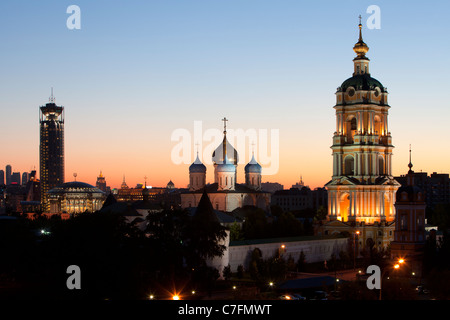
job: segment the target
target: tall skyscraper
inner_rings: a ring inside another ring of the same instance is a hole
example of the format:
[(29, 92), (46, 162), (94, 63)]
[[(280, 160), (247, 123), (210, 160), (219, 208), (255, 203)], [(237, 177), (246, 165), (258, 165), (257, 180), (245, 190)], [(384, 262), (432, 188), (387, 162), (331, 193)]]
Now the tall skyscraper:
[(0, 185), (4, 185), (5, 183), (5, 174), (3, 170), (0, 170)]
[(20, 172), (13, 172), (13, 174), (11, 176), (11, 184), (13, 184), (20, 185), (21, 181), (21, 179)]
[(40, 106), (40, 163), (41, 209), (45, 212), (49, 212), (48, 191), (53, 188), (64, 183), (64, 176), (65, 172), (64, 167), (64, 106), (56, 106), (52, 91), (49, 101), (45, 106)]
[(10, 185), (11, 183), (12, 168), (10, 164), (6, 165), (5, 172), (6, 185)]
[(25, 185), (28, 183), (29, 179), (29, 173), (27, 172), (23, 172), (22, 175), (22, 184)]
[(354, 65), (353, 76), (342, 83), (336, 93), (336, 129), (334, 133), (332, 149), (333, 161), (333, 173), (332, 180), (325, 185), (328, 192), (328, 222), (325, 226), (329, 234), (344, 232), (351, 234), (359, 234), (359, 243), (362, 248), (369, 247), (384, 249), (388, 247), (393, 238), (395, 214), (395, 198), (396, 192), (400, 185), (392, 175), (392, 152), (394, 148), (391, 134), (388, 129), (388, 111), (390, 107), (387, 101), (388, 93), (386, 88), (377, 80), (371, 77), (369, 70), (369, 59), (365, 56), (370, 48), (363, 42), (360, 22), (359, 27), (359, 39), (353, 49), (357, 56), (353, 59)]

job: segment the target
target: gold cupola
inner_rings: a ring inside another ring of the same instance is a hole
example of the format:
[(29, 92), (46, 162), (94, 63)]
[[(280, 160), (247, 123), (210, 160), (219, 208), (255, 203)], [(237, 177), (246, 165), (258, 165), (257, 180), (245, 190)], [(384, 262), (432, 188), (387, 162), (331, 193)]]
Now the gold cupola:
[(356, 59), (367, 59), (365, 56), (365, 54), (369, 51), (369, 47), (365, 44), (362, 38), (362, 31), (361, 16), (358, 18), (360, 19), (359, 28), (359, 39), (358, 41), (353, 48), (354, 51), (357, 55)]

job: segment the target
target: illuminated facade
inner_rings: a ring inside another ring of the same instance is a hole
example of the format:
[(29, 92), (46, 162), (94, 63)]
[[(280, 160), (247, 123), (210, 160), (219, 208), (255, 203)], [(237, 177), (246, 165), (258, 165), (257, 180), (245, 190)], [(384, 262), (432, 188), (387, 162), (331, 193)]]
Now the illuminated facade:
[(63, 184), (65, 180), (64, 176), (65, 172), (64, 167), (64, 107), (56, 105), (52, 94), (48, 103), (44, 106), (40, 106), (40, 165), (41, 209), (46, 213), (50, 208), (48, 200), (48, 191), (57, 186)]
[(328, 193), (328, 221), (324, 227), (327, 233), (343, 232), (354, 233), (359, 230), (359, 242), (363, 248), (367, 245), (374, 245), (379, 248), (386, 248), (393, 239), (393, 235), (395, 215), (395, 194), (400, 185), (392, 176), (392, 155), (393, 147), (391, 134), (388, 129), (388, 111), (390, 107), (387, 101), (388, 92), (379, 81), (370, 76), (369, 67), (369, 59), (365, 56), (369, 49), (363, 41), (360, 22), (359, 27), (359, 40), (353, 48), (357, 55), (354, 59), (354, 69), (353, 76), (342, 83), (336, 93), (336, 130), (333, 137), (332, 153), (333, 159), (333, 173), (332, 180), (325, 185)]
[(106, 198), (105, 192), (89, 184), (81, 182), (74, 181), (72, 182), (67, 182), (48, 191), (48, 200), (50, 209), (49, 214), (61, 214), (65, 213), (70, 214), (74, 214), (86, 212), (94, 212), (101, 209)]

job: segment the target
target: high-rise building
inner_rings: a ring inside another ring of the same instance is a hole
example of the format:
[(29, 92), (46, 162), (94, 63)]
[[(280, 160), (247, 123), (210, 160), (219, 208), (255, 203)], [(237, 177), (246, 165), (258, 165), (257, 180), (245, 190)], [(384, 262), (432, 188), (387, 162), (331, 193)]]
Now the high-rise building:
[(49, 208), (48, 195), (48, 191), (64, 183), (64, 106), (56, 106), (53, 91), (49, 101), (45, 106), (40, 106), (40, 175), (41, 197), (41, 208), (44, 212), (48, 212)]
[(27, 172), (23, 172), (22, 175), (22, 184), (25, 185), (26, 185), (29, 180), (29, 173)]
[(362, 26), (360, 22), (359, 27), (359, 39), (353, 49), (357, 56), (353, 59), (354, 65), (354, 71), (352, 76), (341, 84), (336, 93), (336, 127), (331, 148), (333, 157), (333, 173), (332, 180), (325, 185), (328, 193), (328, 221), (324, 226), (326, 233), (330, 234), (343, 232), (347, 234), (359, 234), (359, 242), (361, 248), (372, 247), (385, 250), (393, 239), (395, 212), (395, 194), (400, 185), (392, 175), (392, 153), (394, 148), (391, 134), (388, 128), (388, 111), (390, 107), (387, 100), (388, 94), (387, 89), (377, 80), (371, 77), (369, 69), (369, 59), (365, 56), (369, 49), (362, 39)]
[(21, 181), (20, 172), (13, 172), (11, 176), (11, 184), (13, 184), (20, 185)]
[(3, 170), (0, 170), (0, 185), (4, 185), (5, 183), (5, 174)]
[(12, 169), (11, 165), (7, 164), (9, 165), (6, 165), (5, 172), (6, 185), (10, 185), (11, 183), (11, 179)]

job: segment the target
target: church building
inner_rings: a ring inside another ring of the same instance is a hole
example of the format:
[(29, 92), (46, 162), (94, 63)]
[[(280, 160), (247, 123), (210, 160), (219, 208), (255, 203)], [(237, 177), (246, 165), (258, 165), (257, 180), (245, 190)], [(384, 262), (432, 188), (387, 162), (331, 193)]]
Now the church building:
[(207, 167), (200, 161), (197, 150), (197, 156), (195, 160), (189, 167), (189, 190), (181, 194), (181, 208), (197, 207), (202, 195), (205, 190), (209, 197), (214, 209), (226, 212), (231, 212), (246, 205), (252, 205), (267, 211), (270, 211), (270, 193), (261, 190), (262, 167), (256, 160), (253, 153), (251, 161), (245, 167), (245, 184), (237, 183), (237, 170), (239, 159), (238, 152), (230, 143), (227, 139), (226, 123), (227, 119), (225, 117), (224, 122), (223, 141), (212, 154), (212, 159), (214, 167), (214, 183), (206, 184), (206, 177)]
[(346, 233), (358, 239), (359, 248), (374, 247), (378, 249), (386, 249), (393, 239), (395, 220), (395, 195), (400, 185), (392, 176), (392, 156), (393, 152), (392, 137), (388, 127), (388, 111), (390, 107), (387, 100), (388, 94), (387, 89), (377, 80), (371, 76), (369, 68), (369, 59), (366, 55), (369, 49), (362, 39), (362, 26), (360, 21), (359, 28), (359, 38), (353, 49), (355, 53), (353, 75), (342, 83), (337, 89), (336, 96), (336, 129), (334, 133), (332, 146), (333, 166), (333, 172), (332, 179), (325, 186), (328, 193), (328, 212), (327, 219), (317, 231), (324, 234)]
[(417, 274), (421, 274), (422, 264), (426, 241), (425, 220), (425, 215), (426, 205), (424, 192), (415, 184), (413, 166), (411, 160), (411, 149), (408, 175), (406, 175), (407, 181), (406, 185), (399, 188), (397, 192), (395, 205), (396, 209), (396, 219), (394, 236), (394, 240), (391, 244), (391, 257), (395, 259), (401, 258), (407, 261), (410, 268)]

